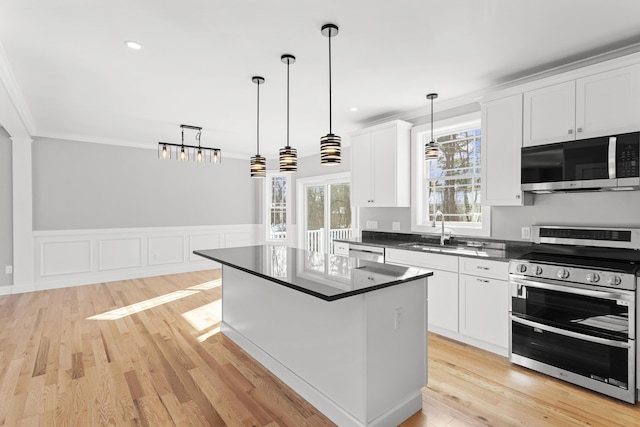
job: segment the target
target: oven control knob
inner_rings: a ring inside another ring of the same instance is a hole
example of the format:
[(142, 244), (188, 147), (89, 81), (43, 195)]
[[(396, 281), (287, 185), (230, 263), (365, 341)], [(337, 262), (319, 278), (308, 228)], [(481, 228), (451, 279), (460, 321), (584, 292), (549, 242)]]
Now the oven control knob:
[(616, 286), (620, 285), (621, 281), (622, 281), (620, 277), (616, 275), (612, 275), (607, 278), (607, 283), (610, 285)]
[(592, 283), (596, 283), (600, 280), (600, 276), (596, 273), (588, 273), (586, 276), (586, 278), (587, 282)]
[(562, 268), (558, 270), (556, 274), (559, 279), (565, 279), (569, 278), (570, 274), (568, 270)]
[(538, 266), (536, 266), (534, 270), (534, 274), (538, 276), (542, 274), (543, 272), (543, 271), (542, 267)]
[(518, 264), (516, 270), (520, 273), (525, 273), (527, 270), (527, 265), (525, 264)]

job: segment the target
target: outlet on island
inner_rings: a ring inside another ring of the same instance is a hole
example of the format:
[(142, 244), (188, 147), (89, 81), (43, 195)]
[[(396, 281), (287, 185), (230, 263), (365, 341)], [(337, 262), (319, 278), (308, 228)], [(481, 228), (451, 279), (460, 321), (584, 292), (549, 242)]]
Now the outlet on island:
[(392, 222), (392, 231), (400, 231), (400, 222)]
[(366, 221), (366, 227), (367, 229), (376, 230), (378, 227), (378, 222), (376, 221)]

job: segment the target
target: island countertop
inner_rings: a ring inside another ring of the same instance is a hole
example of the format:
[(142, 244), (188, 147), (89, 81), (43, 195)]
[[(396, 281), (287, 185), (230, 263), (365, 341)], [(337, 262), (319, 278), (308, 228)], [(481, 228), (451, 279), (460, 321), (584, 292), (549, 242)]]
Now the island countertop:
[(251, 274), (292, 289), (308, 294), (327, 301), (332, 301), (428, 277), (434, 275), (431, 270), (415, 267), (400, 266), (359, 260), (347, 257), (303, 250), (284, 246), (272, 245), (254, 246), (193, 251), (198, 255)]

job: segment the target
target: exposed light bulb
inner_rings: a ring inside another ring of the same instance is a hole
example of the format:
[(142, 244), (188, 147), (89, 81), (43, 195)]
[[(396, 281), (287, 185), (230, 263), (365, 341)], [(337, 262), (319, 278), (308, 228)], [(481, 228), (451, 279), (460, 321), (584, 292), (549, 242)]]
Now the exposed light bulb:
[(168, 155), (168, 152), (167, 147), (165, 144), (162, 149), (162, 157), (163, 159), (167, 159)]
[(183, 146), (181, 149), (180, 156), (180, 160), (182, 161), (186, 160), (187, 155), (186, 154), (185, 148)]
[(203, 157), (202, 149), (198, 149), (197, 156), (197, 161), (199, 162), (203, 162), (204, 158)]
[(213, 163), (219, 163), (220, 160), (218, 151), (216, 150), (214, 150), (213, 155)]

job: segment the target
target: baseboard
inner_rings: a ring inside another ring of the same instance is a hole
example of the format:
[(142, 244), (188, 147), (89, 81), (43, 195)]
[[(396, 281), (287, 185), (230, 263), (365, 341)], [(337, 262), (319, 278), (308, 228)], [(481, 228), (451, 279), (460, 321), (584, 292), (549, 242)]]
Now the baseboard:
[(485, 350), (503, 357), (508, 357), (508, 348), (503, 347), (470, 337), (442, 328), (433, 325), (429, 325), (429, 331), (448, 338)]
[[(220, 331), (238, 345), (246, 352), (296, 392), (328, 418), (339, 426), (344, 427), (364, 427), (365, 425), (311, 385), (279, 362), (263, 350), (227, 324), (222, 322), (220, 327)], [(381, 426), (386, 424), (378, 424)]]

